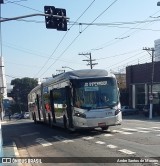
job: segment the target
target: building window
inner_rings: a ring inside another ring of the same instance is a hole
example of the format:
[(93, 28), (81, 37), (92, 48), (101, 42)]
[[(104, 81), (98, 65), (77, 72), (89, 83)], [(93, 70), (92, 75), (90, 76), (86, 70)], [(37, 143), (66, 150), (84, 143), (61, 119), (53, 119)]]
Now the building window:
[[(153, 104), (160, 104), (160, 84), (154, 84), (152, 88), (153, 98)], [(149, 86), (149, 92), (151, 92), (151, 86)], [(149, 94), (150, 96), (150, 93)]]
[(139, 108), (140, 108), (145, 105), (145, 85), (143, 84), (138, 84), (140, 85), (135, 85), (135, 93), (136, 97), (135, 95), (136, 103), (136, 107)]

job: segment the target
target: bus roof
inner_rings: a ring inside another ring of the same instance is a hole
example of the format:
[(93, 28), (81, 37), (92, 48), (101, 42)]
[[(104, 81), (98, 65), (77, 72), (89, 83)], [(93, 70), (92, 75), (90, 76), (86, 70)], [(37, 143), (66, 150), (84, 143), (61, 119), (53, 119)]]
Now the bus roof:
[[(57, 75), (53, 76), (53, 78), (50, 78), (46, 80), (47, 81), (43, 83), (42, 82), (43, 86), (47, 86), (49, 84), (64, 80), (78, 79), (93, 78), (111, 77), (115, 76), (113, 74), (109, 74), (106, 70), (100, 69), (84, 69), (82, 70), (75, 70), (67, 72)], [(41, 85), (38, 85), (38, 86), (34, 88), (31, 92), (35, 91), (39, 89)]]
[[(107, 71), (102, 69), (85, 69), (81, 70), (76, 70), (63, 73), (59, 75), (53, 76), (54, 77), (47, 80), (42, 84), (45, 85), (50, 84), (52, 82), (57, 82), (61, 80), (79, 79), (92, 78), (108, 77), (109, 75)], [(110, 77), (113, 77), (113, 75), (110, 75)]]

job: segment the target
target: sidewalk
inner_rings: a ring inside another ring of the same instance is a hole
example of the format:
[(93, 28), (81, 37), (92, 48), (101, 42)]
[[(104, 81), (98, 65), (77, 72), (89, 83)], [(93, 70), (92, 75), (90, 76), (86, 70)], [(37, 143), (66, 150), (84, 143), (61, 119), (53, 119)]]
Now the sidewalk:
[[(11, 123), (14, 121), (5, 120), (4, 121), (0, 121), (0, 139), (1, 137), (0, 142), (0, 157), (4, 158), (2, 159), (3, 164), (1, 163), (0, 162), (0, 166), (18, 166), (18, 164), (14, 164), (9, 162), (9, 159), (12, 157), (19, 157), (19, 154), (15, 143), (9, 138), (7, 140), (3, 140), (3, 138), (2, 134), (3, 130), (2, 128), (3, 124)], [(3, 163), (6, 161), (7, 161), (7, 163)]]
[(153, 118), (151, 120), (149, 117), (145, 117), (144, 114), (140, 113), (141, 114), (131, 115), (122, 116), (122, 119), (129, 120), (130, 119), (134, 120), (132, 119), (138, 120), (147, 121), (151, 121), (154, 122), (152, 121), (159, 122), (160, 122), (160, 116), (151, 117)]

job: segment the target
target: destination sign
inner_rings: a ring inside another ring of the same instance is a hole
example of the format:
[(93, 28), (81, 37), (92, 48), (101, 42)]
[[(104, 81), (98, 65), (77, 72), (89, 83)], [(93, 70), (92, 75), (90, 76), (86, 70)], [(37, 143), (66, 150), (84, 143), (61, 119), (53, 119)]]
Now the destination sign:
[(101, 86), (107, 85), (107, 81), (101, 81), (99, 82), (91, 82), (85, 83), (85, 85), (83, 86), (88, 87)]

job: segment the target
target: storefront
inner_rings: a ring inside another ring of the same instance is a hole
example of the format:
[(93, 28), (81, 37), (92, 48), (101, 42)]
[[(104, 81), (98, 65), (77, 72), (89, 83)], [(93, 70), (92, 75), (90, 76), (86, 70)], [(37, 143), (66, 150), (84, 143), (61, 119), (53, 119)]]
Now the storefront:
[[(155, 109), (160, 109), (160, 67), (160, 62), (155, 62), (154, 65), (154, 73), (153, 73), (152, 72), (152, 64), (150, 63), (136, 65), (127, 67), (126, 70), (126, 79), (127, 87), (129, 94), (129, 105), (134, 108), (139, 108), (141, 109), (145, 106), (143, 105), (148, 105), (150, 102), (149, 98), (151, 94), (151, 84), (152, 86), (153, 104)], [(152, 79), (152, 74), (153, 74), (153, 78), (153, 82), (151, 81)]]

